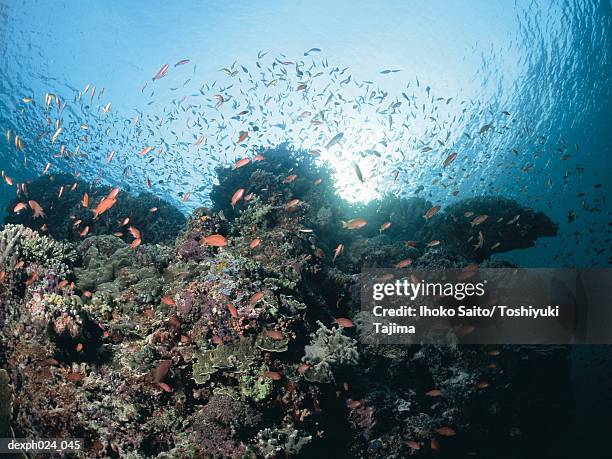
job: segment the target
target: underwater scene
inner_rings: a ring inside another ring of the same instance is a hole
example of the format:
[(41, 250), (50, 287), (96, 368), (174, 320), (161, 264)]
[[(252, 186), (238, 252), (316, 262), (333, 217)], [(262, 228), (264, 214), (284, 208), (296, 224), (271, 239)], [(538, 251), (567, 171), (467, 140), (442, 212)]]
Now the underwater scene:
[[(612, 260), (612, 3), (608, 0), (341, 1), (236, 1), (0, 0), (0, 456), (78, 458), (611, 458), (612, 339), (578, 339), (574, 324), (568, 340), (530, 339), (471, 339), (483, 322), (433, 324), (426, 339), (403, 337), (401, 342), (380, 342), (364, 287), (371, 280), (423, 283), (423, 273), (457, 271), (460, 283), (493, 273), (541, 270), (608, 273)], [(611, 283), (602, 280), (597, 287), (580, 288), (575, 297), (605, 297), (602, 310), (609, 310)], [(593, 322), (611, 336), (610, 312)], [(528, 302), (539, 283), (516, 289)], [(411, 333), (394, 322), (381, 334)], [(557, 281), (550, 294), (570, 298)], [(579, 323), (580, 310), (571, 308), (569, 321)]]

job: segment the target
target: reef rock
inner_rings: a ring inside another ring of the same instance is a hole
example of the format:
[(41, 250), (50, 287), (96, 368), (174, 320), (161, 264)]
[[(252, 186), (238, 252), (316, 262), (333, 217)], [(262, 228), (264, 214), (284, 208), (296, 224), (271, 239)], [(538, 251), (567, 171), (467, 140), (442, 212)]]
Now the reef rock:
[[(93, 211), (101, 200), (111, 192), (111, 187), (99, 184), (91, 184), (67, 174), (42, 175), (26, 185), (27, 194), (19, 196), (9, 203), (5, 223), (21, 224), (27, 227), (45, 232), (57, 240), (79, 241), (87, 235), (97, 235), (122, 233), (121, 238), (130, 242), (132, 238), (127, 228), (131, 226), (142, 230), (142, 241), (146, 243), (162, 243), (171, 244), (187, 220), (180, 211), (165, 201), (149, 193), (142, 193), (137, 196), (125, 191), (119, 192), (116, 204), (110, 209), (96, 218)], [(44, 209), (44, 216), (35, 218), (34, 214), (26, 204), (31, 200), (36, 202)], [(14, 213), (16, 206), (21, 203), (27, 206), (23, 209)], [(87, 207), (84, 202), (85, 192), (87, 196)], [(129, 223), (123, 224), (125, 218), (129, 218)]]
[[(186, 222), (177, 211), (148, 196), (133, 197), (121, 192), (117, 205), (96, 220), (81, 199), (86, 190), (92, 206), (111, 191), (108, 187), (90, 186), (69, 176), (44, 177), (29, 184), (29, 199), (36, 199), (46, 212), (45, 219), (32, 219), (28, 209), (10, 217), (39, 230), (46, 223), (47, 236), (24, 226), (5, 225), (0, 235), (0, 368), (0, 430), (10, 424), (16, 433), (39, 437), (83, 437), (88, 457), (168, 458), (173, 457), (402, 457), (430, 453), (434, 444), (460, 456), (467, 452), (453, 438), (469, 431), (487, 431), (491, 415), (475, 416), (477, 406), (489, 407), (494, 397), (503, 400), (506, 384), (503, 359), (481, 347), (376, 345), (362, 338), (365, 329), (359, 319), (359, 271), (368, 266), (456, 267), (488, 258), (492, 253), (531, 245), (540, 236), (554, 235), (555, 227), (545, 215), (524, 209), (512, 201), (484, 198), (463, 201), (424, 218), (433, 204), (423, 199), (387, 197), (369, 205), (348, 205), (334, 191), (330, 170), (316, 164), (311, 154), (280, 146), (233, 167), (218, 170), (220, 182), (212, 191), (214, 209), (198, 208)], [(111, 234), (126, 231), (121, 219), (126, 218), (142, 232), (142, 244), (131, 244), (133, 237)], [(369, 222), (362, 230), (347, 230), (341, 222), (360, 217)], [(14, 385), (14, 410), (7, 409), (6, 375)], [(92, 230), (82, 237), (76, 231), (86, 225)]]

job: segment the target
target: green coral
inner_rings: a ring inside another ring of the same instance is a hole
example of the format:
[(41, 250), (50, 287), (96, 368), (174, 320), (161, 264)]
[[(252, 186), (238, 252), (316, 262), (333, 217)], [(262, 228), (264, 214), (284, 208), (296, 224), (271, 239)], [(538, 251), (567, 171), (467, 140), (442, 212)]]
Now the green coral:
[(17, 262), (21, 260), (35, 263), (45, 268), (54, 270), (58, 275), (65, 276), (71, 272), (70, 268), (74, 263), (77, 257), (74, 247), (71, 244), (58, 242), (46, 236), (41, 235), (36, 231), (21, 225), (16, 225), (6, 224), (0, 232), (0, 264), (12, 268)]
[(82, 301), (79, 296), (73, 295), (64, 296), (53, 293), (46, 293), (43, 297), (43, 302), (46, 307), (45, 309), (52, 312), (79, 311), (83, 305)]
[(120, 239), (114, 236), (104, 235), (90, 237), (80, 245), (78, 249), (82, 254), (82, 267), (75, 269), (78, 287), (84, 291), (92, 291), (91, 305), (87, 308), (100, 317), (110, 312), (115, 307), (119, 306), (127, 312), (140, 312), (142, 305), (155, 303), (161, 295), (164, 287), (163, 271), (169, 260), (169, 249), (159, 245), (151, 245), (140, 247), (136, 250), (132, 249)]
[(255, 357), (256, 349), (253, 338), (243, 338), (235, 342), (219, 346), (213, 349), (204, 350), (195, 356), (196, 361), (193, 365), (193, 379), (199, 384), (205, 384), (217, 370), (235, 368), (238, 372), (246, 370)]
[(249, 203), (249, 206), (242, 210), (237, 220), (238, 225), (241, 227), (248, 228), (254, 225), (263, 229), (267, 228), (268, 221), (270, 220), (274, 210), (273, 206), (267, 203), (263, 203), (259, 196), (254, 196)]
[(264, 400), (271, 394), (273, 387), (273, 383), (271, 379), (260, 376), (266, 371), (266, 367), (264, 366), (258, 375), (252, 374), (244, 374), (239, 377), (239, 387), (240, 393), (243, 397), (251, 399), (257, 402)]
[(156, 348), (150, 345), (145, 345), (136, 351), (136, 352), (128, 354), (126, 361), (127, 366), (134, 371), (140, 374), (143, 374), (148, 372), (155, 368), (159, 363), (160, 355)]
[(312, 339), (309, 345), (305, 346), (305, 354), (304, 359), (310, 366), (304, 374), (305, 378), (313, 382), (330, 382), (334, 381), (333, 370), (345, 366), (352, 366), (358, 363), (359, 355), (357, 349), (357, 341), (342, 334), (341, 329), (337, 328), (328, 329), (325, 325), (318, 321), (319, 328), (315, 333), (311, 334)]
[(106, 236), (95, 236), (87, 239), (78, 249), (82, 252), (83, 264), (83, 268), (77, 268), (75, 271), (77, 279), (77, 286), (83, 290), (89, 290), (98, 289), (105, 284), (113, 281), (122, 267), (131, 266), (131, 254), (126, 244), (120, 239), (114, 236)]
[(301, 452), (303, 448), (311, 442), (312, 436), (306, 435), (291, 426), (286, 426), (282, 428), (267, 428), (258, 432), (256, 439), (258, 452), (263, 455), (266, 459), (278, 457), (288, 457), (297, 456)]
[(274, 339), (269, 336), (265, 333), (261, 333), (257, 338), (255, 343), (258, 348), (265, 351), (279, 353), (285, 352), (288, 348), (289, 339), (286, 337), (280, 340)]

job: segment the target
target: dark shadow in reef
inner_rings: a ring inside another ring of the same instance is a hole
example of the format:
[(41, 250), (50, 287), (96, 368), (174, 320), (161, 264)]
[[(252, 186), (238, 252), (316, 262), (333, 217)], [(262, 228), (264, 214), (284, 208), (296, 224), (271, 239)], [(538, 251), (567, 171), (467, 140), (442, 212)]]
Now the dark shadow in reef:
[[(126, 240), (132, 240), (126, 225), (121, 224), (125, 218), (129, 218), (129, 225), (142, 229), (142, 242), (151, 244), (160, 243), (171, 244), (185, 225), (186, 219), (180, 211), (162, 199), (150, 193), (143, 193), (136, 195), (122, 191), (116, 205), (103, 214), (96, 218), (93, 211), (102, 198), (109, 194), (113, 188), (105, 185), (89, 183), (68, 174), (54, 174), (41, 176), (25, 185), (26, 193), (22, 193), (10, 202), (7, 209), (8, 214), (5, 219), (5, 224), (20, 224), (33, 229), (40, 230), (44, 227), (43, 231), (58, 240), (78, 241), (84, 238), (80, 234), (88, 227), (87, 235), (94, 235), (124, 233), (121, 237)], [(27, 205), (29, 200), (35, 201), (44, 209), (45, 217), (34, 218), (34, 214)], [(18, 212), (14, 212), (15, 207), (20, 203), (26, 204), (25, 208)], [(82, 200), (87, 192), (89, 202), (86, 208)]]

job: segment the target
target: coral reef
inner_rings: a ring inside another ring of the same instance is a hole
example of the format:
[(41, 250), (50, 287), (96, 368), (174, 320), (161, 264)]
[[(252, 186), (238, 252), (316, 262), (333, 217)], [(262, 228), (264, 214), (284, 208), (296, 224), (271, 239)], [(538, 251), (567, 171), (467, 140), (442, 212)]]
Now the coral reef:
[[(58, 240), (79, 241), (83, 239), (82, 233), (86, 230), (87, 235), (121, 234), (121, 238), (131, 242), (131, 236), (126, 227), (131, 226), (142, 229), (142, 241), (146, 243), (162, 243), (171, 244), (185, 224), (186, 219), (180, 211), (165, 201), (149, 193), (142, 193), (136, 196), (126, 192), (119, 192), (115, 206), (96, 218), (93, 211), (101, 200), (111, 192), (111, 187), (99, 184), (90, 184), (69, 174), (42, 175), (24, 186), (26, 192), (19, 195), (9, 203), (5, 223), (20, 224), (30, 228), (43, 231)], [(36, 218), (33, 212), (27, 207), (17, 212), (15, 210), (19, 204), (27, 204), (30, 200), (35, 201), (44, 209), (44, 216)], [(129, 224), (122, 223), (129, 217)], [(88, 202), (84, 202), (86, 193)]]
[(13, 398), (12, 393), (12, 389), (10, 385), (10, 379), (7, 372), (4, 370), (0, 369), (0, 437), (6, 438), (10, 436), (11, 432), (10, 422), (12, 415), (12, 402)]
[[(335, 192), (330, 171), (314, 162), (313, 155), (283, 146), (257, 153), (246, 165), (218, 170), (220, 184), (213, 188), (214, 209), (197, 208), (185, 223), (172, 209), (155, 221), (164, 205), (150, 197), (127, 197), (96, 222), (77, 194), (65, 189), (66, 196), (58, 201), (56, 187), (72, 187), (72, 176), (45, 177), (31, 183), (27, 192), (45, 208), (48, 237), (24, 226), (6, 225), (0, 234), (0, 350), (0, 410), (0, 428), (7, 428), (7, 416), (16, 435), (85, 438), (86, 452), (82, 457), (168, 458), (173, 457), (403, 457), (429, 454), (436, 449), (466, 454), (465, 431), (485, 432), (490, 416), (480, 423), (474, 413), (477, 403), (488, 404), (491, 391), (502, 395), (507, 386), (498, 351), (466, 346), (375, 345), (364, 338), (359, 318), (359, 272), (365, 267), (394, 265), (406, 261), (418, 267), (461, 267), (488, 259), (494, 253), (531, 245), (537, 237), (554, 235), (556, 229), (547, 217), (502, 199), (477, 198), (465, 200), (425, 219), (433, 204), (421, 198), (388, 197), (367, 205), (348, 206)], [(112, 234), (122, 230), (115, 221), (127, 216), (143, 232), (142, 245)], [(76, 181), (78, 190), (87, 190), (93, 203), (111, 190)], [(84, 238), (73, 233), (74, 219), (87, 219), (92, 229)], [(44, 222), (24, 214), (9, 217), (37, 229)], [(368, 220), (364, 229), (349, 230), (341, 223), (358, 217)], [(7, 374), (13, 383), (15, 403), (7, 409)], [(147, 208), (156, 205), (159, 211), (151, 214)], [(476, 251), (480, 231), (484, 241)]]
[(304, 360), (309, 366), (304, 372), (305, 378), (313, 382), (334, 382), (334, 370), (347, 366), (356, 365), (359, 357), (357, 347), (357, 341), (349, 337), (343, 335), (339, 328), (329, 329), (322, 323), (318, 322), (319, 327), (316, 332), (312, 334), (312, 340), (304, 349), (305, 353)]

